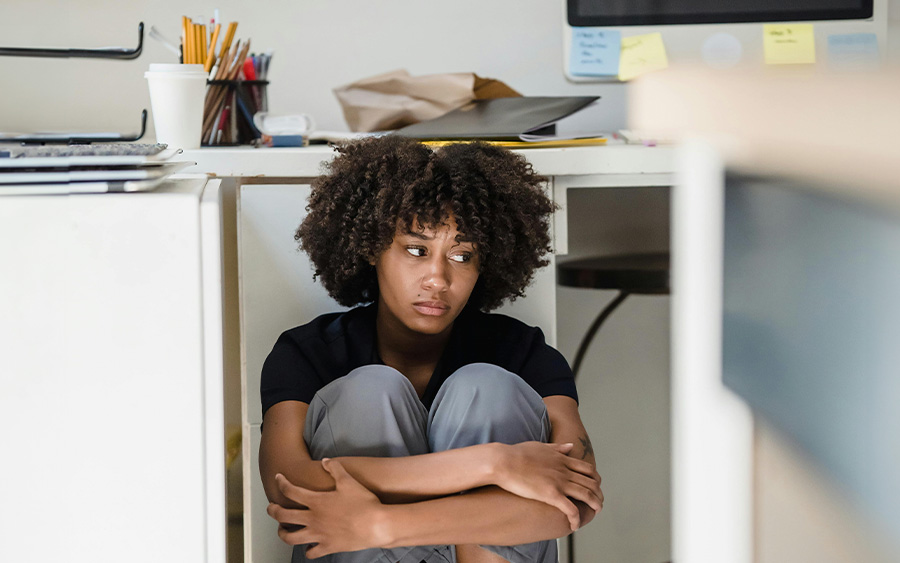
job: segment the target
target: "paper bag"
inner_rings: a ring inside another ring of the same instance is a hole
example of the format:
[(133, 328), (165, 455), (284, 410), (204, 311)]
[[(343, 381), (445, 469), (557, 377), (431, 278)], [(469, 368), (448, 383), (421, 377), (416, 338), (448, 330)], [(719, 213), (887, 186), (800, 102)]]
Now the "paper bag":
[(459, 73), (439, 74), (414, 77), (404, 70), (398, 70), (367, 78), (334, 89), (350, 129), (355, 132), (366, 132), (392, 130), (440, 116), (475, 99), (489, 99), (521, 96), (516, 91), (500, 81), (479, 77), (472, 73)]

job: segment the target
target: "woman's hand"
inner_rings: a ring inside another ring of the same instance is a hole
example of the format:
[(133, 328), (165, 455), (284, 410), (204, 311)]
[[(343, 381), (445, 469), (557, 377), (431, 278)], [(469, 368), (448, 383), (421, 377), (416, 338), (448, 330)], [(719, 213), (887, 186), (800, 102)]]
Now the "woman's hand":
[(337, 460), (323, 459), (322, 466), (335, 480), (336, 488), (331, 491), (312, 491), (292, 484), (281, 474), (276, 475), (277, 485), (285, 497), (307, 508), (305, 509), (289, 509), (273, 503), (269, 504), (267, 511), (270, 516), (279, 522), (278, 536), (289, 545), (312, 544), (307, 549), (307, 557), (314, 558), (337, 552), (353, 551), (386, 545), (385, 528), (381, 524), (383, 517), (382, 505), (378, 498), (349, 474)]
[(571, 457), (567, 455), (573, 448), (573, 444), (561, 444), (534, 442), (525, 442), (517, 444), (502, 446), (503, 453), (497, 469), (495, 484), (509, 492), (525, 498), (541, 501), (557, 508), (567, 516), (572, 530), (577, 530), (580, 524), (579, 510), (571, 499), (582, 501), (598, 513), (602, 507), (603, 497), (600, 488), (601, 478), (591, 463)]

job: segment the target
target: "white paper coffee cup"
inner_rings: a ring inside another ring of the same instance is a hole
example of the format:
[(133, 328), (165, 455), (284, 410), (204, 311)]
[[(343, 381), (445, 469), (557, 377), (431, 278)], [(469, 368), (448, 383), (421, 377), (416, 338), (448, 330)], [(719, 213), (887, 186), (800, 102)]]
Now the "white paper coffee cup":
[(148, 81), (157, 142), (166, 144), (171, 148), (195, 149), (200, 147), (201, 141), (203, 110), (208, 75), (201, 64), (151, 64), (149, 69), (144, 75)]

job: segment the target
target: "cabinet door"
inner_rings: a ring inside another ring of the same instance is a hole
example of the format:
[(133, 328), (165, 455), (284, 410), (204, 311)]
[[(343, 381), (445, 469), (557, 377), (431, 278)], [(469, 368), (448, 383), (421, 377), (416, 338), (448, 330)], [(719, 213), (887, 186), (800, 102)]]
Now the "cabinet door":
[(238, 229), (241, 317), (243, 416), (244, 529), (246, 563), (290, 562), (290, 548), (277, 537), (276, 524), (265, 512), (267, 503), (259, 473), (258, 452), (262, 416), (259, 389), (262, 365), (281, 332), (310, 321), (318, 315), (344, 309), (327, 295), (323, 287), (312, 279), (313, 270), (306, 254), (300, 251), (292, 236), (306, 214), (305, 208), (310, 191), (310, 185), (245, 185), (240, 187), (238, 205)]
[(313, 270), (307, 255), (299, 250), (293, 234), (306, 214), (305, 208), (310, 191), (310, 185), (245, 185), (240, 188), (238, 205), (240, 290), (241, 300), (241, 330), (246, 396), (244, 424), (261, 424), (262, 418), (259, 390), (260, 375), (263, 363), (281, 332), (310, 321), (318, 315), (343, 309), (329, 297), (321, 285), (312, 279)]
[[(0, 471), (0, 561), (161, 561), (202, 562), (221, 554), (222, 544), (206, 544), (214, 536), (221, 542), (224, 511), (210, 509), (222, 500), (207, 497), (210, 472), (221, 473), (221, 422), (209, 429), (204, 400), (211, 384), (221, 386), (221, 374), (205, 381), (204, 333), (221, 335), (221, 326), (205, 326), (201, 258), (205, 241), (215, 247), (217, 240), (202, 241), (200, 197), (206, 178), (171, 181), (152, 193), (4, 198), (0, 211), (0, 311), (0, 442), (5, 450)], [(220, 455), (208, 457), (210, 444)]]

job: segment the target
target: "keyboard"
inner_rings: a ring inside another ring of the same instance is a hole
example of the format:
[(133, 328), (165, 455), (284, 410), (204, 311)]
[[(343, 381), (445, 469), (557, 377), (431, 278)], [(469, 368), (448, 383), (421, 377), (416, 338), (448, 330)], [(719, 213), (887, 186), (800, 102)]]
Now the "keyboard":
[(182, 149), (169, 149), (166, 144), (101, 143), (97, 144), (30, 146), (0, 145), (0, 195), (58, 194), (144, 191), (153, 189), (173, 173), (195, 164), (189, 161), (171, 161), (171, 157), (182, 153)]
[(0, 144), (0, 157), (14, 158), (59, 157), (104, 156), (136, 156), (143, 157), (157, 155), (168, 148), (166, 144), (107, 143), (71, 145), (17, 146), (4, 147)]

